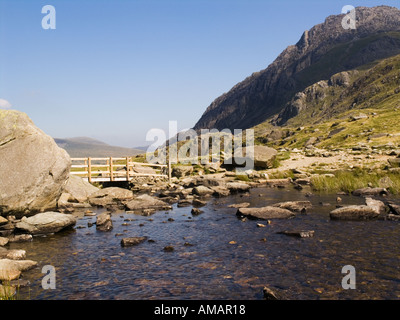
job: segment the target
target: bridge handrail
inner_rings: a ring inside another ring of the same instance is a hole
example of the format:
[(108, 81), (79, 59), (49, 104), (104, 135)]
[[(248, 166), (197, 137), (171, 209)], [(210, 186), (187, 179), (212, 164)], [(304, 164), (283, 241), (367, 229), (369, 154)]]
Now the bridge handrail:
[[(124, 157), (126, 158), (116, 157), (90, 157), (84, 158), (71, 158), (71, 169), (83, 169), (81, 170), (71, 170), (70, 174), (75, 175), (82, 176), (82, 178), (87, 178), (90, 183), (98, 181), (121, 181), (122, 177), (126, 181), (130, 181), (131, 178), (140, 176), (147, 177), (161, 177), (171, 179), (171, 172), (170, 165), (155, 164), (134, 162), (131, 157)], [(162, 173), (142, 173), (134, 172), (134, 169), (139, 167), (152, 167), (156, 170)], [(161, 172), (167, 167), (167, 174)], [(102, 164), (98, 162), (106, 162)], [(121, 168), (125, 170), (117, 170)]]

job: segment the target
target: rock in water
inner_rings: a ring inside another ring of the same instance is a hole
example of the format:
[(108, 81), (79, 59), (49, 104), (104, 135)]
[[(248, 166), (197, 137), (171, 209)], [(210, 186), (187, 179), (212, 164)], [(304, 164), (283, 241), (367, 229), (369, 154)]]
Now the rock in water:
[(268, 287), (264, 287), (263, 290), (264, 299), (269, 300), (279, 300), (279, 298), (277, 294), (269, 288)]
[(387, 220), (392, 221), (400, 221), (400, 217), (399, 215), (389, 214), (387, 218)]
[(281, 234), (293, 237), (304, 238), (309, 238), (313, 237), (315, 232), (313, 231), (281, 231), (283, 232), (278, 232), (278, 234)]
[(193, 208), (191, 211), (192, 215), (195, 216), (199, 215), (203, 213), (203, 211), (197, 208)]
[[(7, 258), (5, 259), (16, 260), (22, 260), (26, 258), (26, 252), (25, 250), (21, 250), (13, 249), (11, 250), (6, 250), (4, 251), (0, 250), (0, 259)], [(3, 247), (2, 249), (4, 249)]]
[(239, 216), (245, 216), (249, 218), (264, 220), (273, 219), (286, 219), (291, 218), (295, 216), (295, 214), (289, 210), (276, 207), (268, 206), (269, 207), (255, 208), (239, 208), (237, 212), (238, 217)]
[(121, 246), (123, 247), (134, 246), (139, 244), (142, 243), (147, 240), (147, 237), (133, 237), (129, 238), (125, 238), (121, 240)]
[(289, 210), (295, 212), (299, 212), (303, 213), (307, 212), (307, 210), (312, 208), (312, 205), (310, 201), (288, 201), (290, 202), (285, 202), (277, 203), (272, 205), (273, 207), (277, 207)]
[(97, 216), (96, 225), (96, 229), (100, 231), (108, 231), (112, 230), (113, 226), (111, 218), (111, 214), (107, 212), (103, 212), (105, 213), (102, 213)]
[(388, 195), (389, 192), (384, 188), (373, 188), (367, 187), (369, 188), (358, 189), (354, 191), (353, 190), (353, 195), (358, 196), (378, 195)]
[(213, 194), (214, 192), (213, 190), (207, 187), (203, 186), (198, 186), (194, 188), (193, 189), (193, 194), (201, 196), (204, 196)]
[(0, 280), (3, 281), (8, 281), (18, 279), (22, 271), (25, 271), (33, 268), (37, 266), (37, 262), (30, 260), (16, 260), (4, 259), (0, 259)]
[(364, 205), (351, 205), (353, 206), (348, 206), (340, 208), (333, 210), (330, 214), (330, 218), (333, 220), (352, 220), (356, 221), (361, 220), (373, 220), (378, 218), (379, 214), (380, 213), (375, 210), (377, 209)]
[(141, 211), (149, 209), (153, 209), (154, 213), (156, 209), (157, 210), (168, 210), (173, 209), (171, 205), (163, 201), (149, 195), (143, 194), (130, 201), (125, 204), (128, 210), (135, 211)]
[(65, 185), (70, 171), (70, 158), (66, 151), (58, 147), (52, 138), (36, 127), (25, 113), (12, 110), (0, 110), (0, 175), (1, 179), (0, 188), (0, 213), (23, 215), (29, 212), (36, 212), (54, 209)]
[(41, 234), (56, 233), (65, 228), (74, 226), (76, 223), (76, 218), (69, 214), (65, 214), (58, 212), (46, 212), (44, 213), (40, 213), (28, 218), (24, 217), (16, 224), (16, 228), (27, 232), (34, 235)]
[(231, 182), (226, 184), (226, 188), (232, 193), (244, 192), (248, 192), (250, 189), (250, 185), (246, 184), (247, 183), (235, 182)]
[(397, 215), (399, 215), (400, 217), (400, 206), (395, 204), (389, 204), (388, 206), (392, 214)]
[(385, 204), (381, 201), (370, 198), (366, 198), (365, 201), (366, 201), (366, 205), (371, 208), (375, 210), (380, 215), (385, 213), (386, 212), (386, 208)]

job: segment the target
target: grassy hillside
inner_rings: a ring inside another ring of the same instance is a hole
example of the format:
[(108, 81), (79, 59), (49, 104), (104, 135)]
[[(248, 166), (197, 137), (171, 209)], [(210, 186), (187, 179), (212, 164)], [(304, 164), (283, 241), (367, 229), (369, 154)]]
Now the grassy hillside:
[(100, 141), (91, 138), (83, 137), (78, 138), (58, 139), (54, 139), (58, 146), (66, 150), (71, 157), (121, 157), (134, 156), (143, 153), (143, 150), (142, 150), (112, 146)]

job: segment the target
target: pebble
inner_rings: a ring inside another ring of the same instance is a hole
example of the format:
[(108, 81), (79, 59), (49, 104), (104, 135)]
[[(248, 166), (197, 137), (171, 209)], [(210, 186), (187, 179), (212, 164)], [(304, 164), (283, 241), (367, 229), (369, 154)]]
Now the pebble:
[(167, 252), (171, 252), (174, 251), (174, 247), (172, 246), (168, 246), (164, 247), (163, 251)]

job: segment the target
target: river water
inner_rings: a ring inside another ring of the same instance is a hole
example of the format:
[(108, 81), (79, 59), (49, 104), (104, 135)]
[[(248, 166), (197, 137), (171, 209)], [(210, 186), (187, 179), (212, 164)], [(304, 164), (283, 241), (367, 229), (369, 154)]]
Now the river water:
[[(88, 227), (88, 223), (95, 222), (96, 217), (80, 217), (75, 229), (44, 237), (37, 237), (30, 243), (11, 244), (10, 249), (26, 249), (28, 258), (39, 262), (39, 267), (23, 273), (23, 278), (31, 282), (30, 288), (21, 288), (18, 293), (18, 299), (179, 299), (227, 299), (256, 300), (263, 299), (262, 288), (267, 286), (289, 299), (299, 300), (310, 299), (400, 299), (400, 223), (387, 221), (357, 222), (330, 221), (328, 213), (336, 207), (336, 195), (316, 195), (307, 197), (305, 192), (291, 189), (256, 188), (251, 190), (250, 196), (238, 195), (220, 199), (211, 199), (200, 216), (191, 217), (191, 207), (181, 208), (174, 207), (167, 213), (163, 211), (147, 217), (115, 211), (112, 216), (114, 228), (111, 232), (98, 232), (95, 226)], [(275, 220), (264, 228), (257, 227), (257, 223), (263, 222), (248, 220), (244, 222), (236, 217), (236, 210), (227, 206), (234, 203), (249, 202), (255, 207), (267, 206), (278, 201), (310, 200), (314, 207), (305, 215), (300, 215), (290, 220)], [(346, 290), (342, 289), (342, 267), (350, 264), (356, 268), (356, 290)], [(56, 289), (44, 290), (40, 284), (44, 276), (41, 272), (43, 265), (53, 265), (56, 270)], [(146, 236), (155, 242), (145, 242), (137, 246), (124, 248), (120, 246), (121, 237)], [(304, 239), (290, 237), (276, 233), (284, 230), (315, 230), (315, 237)], [(363, 198), (342, 196), (344, 204), (362, 204)], [(163, 252), (164, 246), (174, 246), (174, 252)]]

